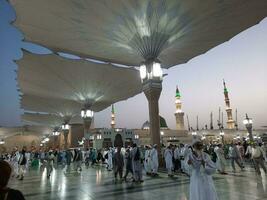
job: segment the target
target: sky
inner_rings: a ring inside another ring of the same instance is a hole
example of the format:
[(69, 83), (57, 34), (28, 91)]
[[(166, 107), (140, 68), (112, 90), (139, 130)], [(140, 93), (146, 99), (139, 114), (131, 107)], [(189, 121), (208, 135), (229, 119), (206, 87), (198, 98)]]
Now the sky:
[[(226, 117), (222, 80), (225, 79), (228, 88), (230, 100), (233, 111), (237, 108), (238, 112), (238, 123), (240, 128), (244, 129), (242, 122), (246, 112), (253, 120), (253, 125), (256, 129), (267, 124), (267, 19), (265, 18), (260, 24), (256, 25), (232, 38), (231, 40), (216, 47), (204, 54), (194, 58), (187, 63), (173, 67), (166, 71), (168, 75), (163, 79), (163, 87), (159, 103), (160, 115), (166, 119), (169, 128), (175, 128), (175, 119), (174, 115), (175, 109), (175, 93), (176, 85), (178, 85), (182, 96), (182, 109), (189, 118), (190, 124), (194, 129), (196, 126), (196, 116), (198, 115), (200, 128), (209, 123), (209, 118), (210, 112), (214, 112), (214, 122), (218, 117), (218, 110), (220, 106), (224, 111), (224, 120)], [(14, 61), (22, 57), (21, 47), (33, 52), (40, 53), (50, 53), (45, 48), (29, 43), (23, 41), (23, 34), (16, 28), (9, 23), (15, 19), (15, 13), (12, 7), (8, 4), (6, 0), (0, 0), (0, 126), (17, 126), (22, 125), (20, 117), (24, 110), (20, 109), (19, 96), (15, 71), (18, 67)], [(148, 103), (143, 93), (124, 101), (115, 104), (116, 118), (116, 126), (124, 128), (140, 128), (145, 121), (149, 119), (148, 112)], [(95, 127), (110, 127), (110, 117), (111, 107), (95, 114)], [(185, 125), (187, 125), (186, 116), (185, 118)]]

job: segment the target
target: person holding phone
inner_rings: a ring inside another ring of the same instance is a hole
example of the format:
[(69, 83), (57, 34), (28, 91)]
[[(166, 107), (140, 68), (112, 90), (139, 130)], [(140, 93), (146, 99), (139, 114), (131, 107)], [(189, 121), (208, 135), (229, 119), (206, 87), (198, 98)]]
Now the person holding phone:
[(189, 155), (188, 164), (191, 168), (190, 185), (190, 200), (218, 200), (218, 198), (216, 190), (214, 185), (213, 180), (211, 175), (216, 172), (216, 166), (214, 162), (212, 161), (207, 153), (203, 152), (203, 144), (201, 140), (199, 139), (195, 139), (192, 144), (193, 149), (191, 154)]

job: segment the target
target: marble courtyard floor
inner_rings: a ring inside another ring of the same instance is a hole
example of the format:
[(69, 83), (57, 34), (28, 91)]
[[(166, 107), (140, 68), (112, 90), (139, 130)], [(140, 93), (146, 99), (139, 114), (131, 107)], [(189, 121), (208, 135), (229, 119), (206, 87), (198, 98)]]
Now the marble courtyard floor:
[[(93, 200), (97, 199), (106, 200), (120, 200), (124, 199), (131, 200), (151, 199), (154, 200), (189, 200), (189, 178), (183, 175), (176, 176), (173, 178), (168, 178), (165, 173), (160, 173), (160, 177), (154, 178), (144, 176), (144, 183), (139, 184), (128, 182), (118, 183), (114, 184), (113, 174), (112, 172), (108, 172), (102, 167), (97, 167), (95, 168), (83, 169), (82, 173), (80, 174), (73, 172), (69, 174), (65, 175), (61, 169), (54, 170), (50, 178), (46, 178), (46, 172), (40, 172), (40, 170), (30, 170), (26, 175), (24, 181), (19, 181), (14, 178), (11, 180), (10, 187), (12, 187), (21, 190), (25, 196), (26, 200), (53, 200), (57, 199), (72, 200)], [(220, 200), (260, 200), (267, 199), (267, 176), (263, 172), (261, 176), (256, 176), (254, 171), (251, 169), (248, 169), (244, 172), (231, 173), (227, 175), (215, 175), (214, 180), (218, 194)]]

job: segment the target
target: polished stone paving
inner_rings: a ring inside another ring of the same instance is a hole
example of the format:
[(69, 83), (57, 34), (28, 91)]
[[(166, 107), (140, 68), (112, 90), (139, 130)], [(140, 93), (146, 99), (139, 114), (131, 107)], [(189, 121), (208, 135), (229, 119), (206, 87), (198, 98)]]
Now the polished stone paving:
[[(26, 175), (24, 181), (19, 181), (13, 178), (10, 183), (10, 187), (11, 187), (21, 190), (25, 196), (26, 200), (46, 200), (50, 199), (79, 200), (89, 200), (93, 199), (110, 200), (120, 200), (124, 199), (131, 200), (151, 199), (156, 200), (163, 200), (167, 199), (178, 200), (189, 200), (189, 178), (183, 175), (179, 175), (169, 179), (165, 173), (160, 173), (160, 176), (155, 178), (144, 176), (144, 183), (140, 184), (130, 182), (116, 183), (114, 182), (113, 173), (108, 171), (103, 167), (98, 167), (86, 169), (84, 166), (82, 173), (80, 174), (73, 172), (65, 175), (61, 169), (54, 170), (50, 178), (46, 178), (46, 171), (34, 170), (30, 170)], [(218, 195), (220, 200), (267, 200), (267, 176), (263, 171), (261, 176), (257, 176), (253, 169), (247, 168), (245, 172), (230, 173), (227, 175), (214, 175), (214, 180)]]

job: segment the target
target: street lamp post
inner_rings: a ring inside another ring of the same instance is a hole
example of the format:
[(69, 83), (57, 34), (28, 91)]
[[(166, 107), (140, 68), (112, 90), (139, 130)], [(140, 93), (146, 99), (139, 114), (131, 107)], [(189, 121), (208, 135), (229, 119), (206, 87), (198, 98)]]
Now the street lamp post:
[(143, 87), (143, 91), (148, 101), (149, 107), (150, 130), (150, 135), (152, 144), (157, 144), (158, 148), (160, 148), (160, 126), (159, 111), (159, 107), (158, 103), (159, 99), (162, 89), (162, 82), (163, 74), (160, 62), (157, 60), (148, 60), (140, 66), (140, 75), (142, 82)]
[(223, 145), (225, 143), (224, 138), (225, 133), (224, 133), (222, 129), (220, 132), (220, 134), (222, 142)]
[(160, 131), (161, 141), (161, 145), (164, 145), (164, 132), (162, 131)]
[(134, 134), (135, 142), (138, 146), (139, 144), (139, 135), (137, 133), (135, 136)]
[(197, 132), (195, 131), (193, 131), (192, 134), (193, 139), (196, 139), (197, 137)]
[(253, 122), (251, 118), (250, 119), (246, 113), (246, 117), (243, 121), (243, 123), (246, 127), (249, 134), (249, 138), (251, 142), (253, 141), (252, 128), (252, 126)]

